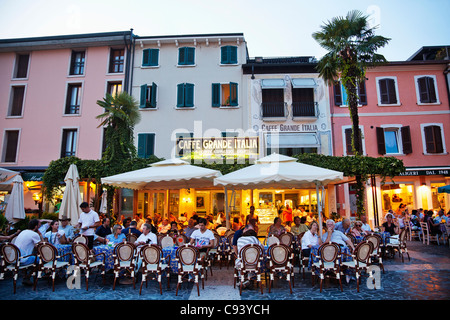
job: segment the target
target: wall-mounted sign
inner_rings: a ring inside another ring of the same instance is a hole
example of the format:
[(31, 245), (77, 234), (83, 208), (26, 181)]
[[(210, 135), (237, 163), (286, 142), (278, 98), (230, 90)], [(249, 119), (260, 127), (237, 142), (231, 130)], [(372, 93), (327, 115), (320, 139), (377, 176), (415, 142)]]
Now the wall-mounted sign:
[(194, 138), (184, 137), (177, 140), (176, 145), (177, 154), (180, 156), (187, 156), (191, 155), (195, 157), (207, 158), (210, 157), (233, 156), (253, 156), (258, 155), (259, 143), (258, 137), (223, 137), (201, 138)]
[(314, 132), (318, 131), (318, 126), (315, 124), (297, 124), (293, 125), (279, 124), (262, 124), (261, 127), (262, 131), (270, 131), (291, 132)]
[(450, 169), (432, 169), (430, 170), (413, 170), (404, 172), (399, 174), (401, 176), (419, 176), (426, 175), (424, 176), (433, 175), (440, 175), (449, 176), (450, 174)]

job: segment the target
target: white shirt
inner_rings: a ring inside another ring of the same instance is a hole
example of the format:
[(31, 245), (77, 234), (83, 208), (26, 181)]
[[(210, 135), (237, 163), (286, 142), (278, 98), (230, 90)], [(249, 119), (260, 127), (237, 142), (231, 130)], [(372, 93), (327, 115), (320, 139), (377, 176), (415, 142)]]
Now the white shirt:
[(302, 251), (303, 249), (307, 249), (309, 248), (308, 245), (314, 246), (319, 244), (319, 238), (317, 233), (314, 235), (312, 234), (310, 230), (309, 230), (305, 232), (301, 240), (302, 246)]
[[(50, 243), (54, 245), (60, 244), (60, 237), (66, 234), (64, 232), (63, 230), (59, 230), (56, 232), (49, 231), (45, 233), (44, 238), (47, 238)], [(58, 238), (58, 234), (60, 235)]]
[(89, 228), (91, 226), (96, 223), (100, 221), (98, 215), (95, 211), (91, 210), (87, 213), (81, 212), (80, 217), (77, 223), (81, 223), (81, 228), (83, 228), (88, 227), (88, 229), (83, 231), (82, 229), (81, 233), (82, 235), (89, 236), (93, 236), (95, 232), (95, 228)]
[(372, 231), (370, 225), (366, 223), (363, 223), (362, 228), (362, 230), (367, 231)]
[(22, 257), (23, 256), (24, 256), (32, 254), (33, 252), (34, 247), (41, 239), (38, 233), (32, 230), (27, 229), (29, 230), (24, 230), (18, 235), (16, 239), (15, 244), (19, 249)]
[(215, 239), (214, 235), (211, 230), (208, 229), (207, 228), (203, 234), (199, 228), (192, 233), (190, 237), (191, 239), (195, 239), (195, 244), (197, 247), (202, 246), (208, 246), (210, 242), (210, 240), (214, 240)]
[(143, 233), (140, 235), (136, 241), (137, 242), (143, 242), (147, 243), (147, 240), (150, 240), (149, 244), (157, 244), (157, 237), (154, 233), (150, 232), (146, 235)]

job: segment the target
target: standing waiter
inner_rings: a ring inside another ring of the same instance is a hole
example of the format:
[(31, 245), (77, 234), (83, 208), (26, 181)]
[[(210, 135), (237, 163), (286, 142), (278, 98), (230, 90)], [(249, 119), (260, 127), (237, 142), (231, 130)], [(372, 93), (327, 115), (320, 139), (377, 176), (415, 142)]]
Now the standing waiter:
[(94, 235), (95, 231), (98, 226), (100, 226), (100, 220), (97, 212), (93, 211), (89, 206), (88, 202), (82, 202), (80, 205), (82, 212), (78, 221), (77, 228), (81, 228), (81, 234), (87, 237), (88, 241), (88, 245), (89, 249), (93, 249)]

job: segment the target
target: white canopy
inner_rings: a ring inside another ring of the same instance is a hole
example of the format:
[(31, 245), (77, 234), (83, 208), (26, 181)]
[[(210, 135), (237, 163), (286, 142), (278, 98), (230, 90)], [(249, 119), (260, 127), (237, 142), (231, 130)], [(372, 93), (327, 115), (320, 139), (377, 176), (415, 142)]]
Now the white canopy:
[(64, 215), (71, 219), (71, 225), (77, 225), (80, 214), (81, 209), (79, 207), (82, 201), (79, 186), (79, 176), (76, 164), (71, 164), (67, 172), (64, 180), (66, 184), (66, 187), (64, 192), (62, 201), (59, 212), (59, 216), (60, 220)]
[(10, 197), (9, 195), (8, 201), (5, 212), (5, 216), (8, 221), (14, 221), (17, 219), (25, 219), (26, 216), (24, 208), (24, 197), (23, 180), (19, 173), (12, 178), (12, 182), (13, 186), (12, 189)]
[(297, 159), (274, 153), (273, 154), (257, 160), (255, 164), (219, 177), (214, 180), (215, 186), (231, 186), (235, 189), (272, 188), (314, 188), (318, 185), (325, 185), (332, 182), (336, 182), (343, 179), (343, 173), (297, 162)]
[[(296, 188), (316, 188), (318, 203), (318, 212), (321, 213), (323, 206), (323, 186), (329, 183), (339, 181), (343, 179), (343, 173), (297, 162), (297, 159), (274, 153), (273, 154), (257, 160), (255, 164), (225, 175), (214, 180), (214, 185), (219, 186), (230, 187), (234, 189), (275, 188), (283, 189)], [(320, 236), (322, 234), (322, 215), (318, 214)], [(319, 196), (319, 188), (322, 187), (322, 197)]]
[(133, 189), (138, 190), (161, 190), (191, 188), (207, 188), (214, 187), (213, 179), (222, 175), (219, 171), (192, 165), (185, 161), (176, 158), (166, 160), (151, 164), (148, 168), (140, 169), (124, 173), (102, 178), (102, 184), (108, 184), (116, 187)]
[(0, 191), (11, 191), (13, 186), (12, 183), (14, 177), (20, 173), (18, 172), (3, 168), (0, 168)]

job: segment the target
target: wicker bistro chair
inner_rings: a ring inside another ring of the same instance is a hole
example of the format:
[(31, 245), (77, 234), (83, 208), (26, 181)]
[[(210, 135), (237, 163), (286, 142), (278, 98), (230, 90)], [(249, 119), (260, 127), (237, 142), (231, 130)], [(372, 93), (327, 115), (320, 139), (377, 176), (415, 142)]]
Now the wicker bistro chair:
[(120, 272), (124, 270), (130, 272), (131, 276), (133, 280), (133, 290), (135, 287), (135, 276), (137, 272), (136, 268), (137, 266), (137, 250), (135, 245), (131, 243), (119, 243), (114, 249), (113, 253), (114, 265), (114, 273), (115, 277), (114, 278), (113, 290), (115, 290), (116, 281), (119, 278)]
[(382, 269), (383, 273), (385, 273), (382, 258), (382, 253), (381, 248), (382, 240), (381, 236), (380, 236), (376, 234), (370, 234), (365, 236), (364, 235), (363, 241), (369, 241), (371, 242), (373, 246), (373, 250), (371, 256), (371, 264), (373, 264), (378, 263)]
[[(358, 244), (355, 249), (351, 255), (353, 259), (350, 261), (342, 262), (342, 266), (355, 271), (356, 276), (357, 288), (357, 292), (359, 292), (359, 287), (361, 280), (361, 275), (362, 271), (369, 271), (368, 269), (370, 265), (371, 257), (374, 250), (373, 242), (367, 240)], [(369, 277), (373, 279), (371, 271), (369, 272)], [(345, 253), (342, 254), (346, 255)]]
[[(191, 245), (187, 244), (186, 245), (179, 247), (176, 252), (176, 258), (178, 265), (178, 278), (176, 292), (176, 297), (182, 282), (192, 281), (193, 280), (197, 287), (198, 296), (200, 296), (199, 283), (199, 276), (202, 280), (202, 288), (204, 288), (203, 267), (199, 259), (199, 250), (195, 247)], [(194, 276), (191, 278), (190, 276)]]
[(272, 235), (268, 236), (265, 240), (265, 244), (269, 247), (274, 244), (279, 244), (281, 243), (280, 238), (274, 235)]
[(88, 241), (86, 236), (82, 235), (79, 235), (74, 238), (73, 243), (79, 243), (88, 244)]
[(221, 261), (223, 260), (224, 256), (223, 252), (224, 252), (222, 244), (222, 240), (220, 235), (218, 233), (214, 233), (214, 241), (213, 248), (210, 248), (209, 253), (208, 262), (208, 266), (211, 270), (211, 276), (212, 274), (212, 269), (211, 267), (213, 263), (217, 260), (219, 264), (219, 268), (221, 269)]
[(138, 236), (136, 234), (129, 232), (126, 235), (126, 241), (130, 243), (134, 244), (138, 238)]
[(188, 244), (188, 239), (186, 235), (182, 234), (175, 236), (175, 245), (178, 246), (182, 246), (186, 244), (187, 242)]
[(228, 235), (225, 236), (225, 240), (223, 244), (222, 259), (225, 263), (226, 261), (227, 269), (228, 270), (230, 262), (232, 261), (234, 257), (233, 247), (232, 243), (233, 245), (234, 232), (229, 232)]
[(72, 255), (70, 252), (58, 257), (58, 249), (53, 245), (47, 242), (41, 242), (36, 245), (38, 260), (36, 268), (36, 275), (34, 283), (34, 290), (36, 290), (38, 279), (42, 277), (42, 273), (46, 271), (50, 271), (52, 280), (52, 291), (54, 291), (54, 286), (56, 274), (57, 270), (65, 268), (69, 265), (69, 262), (58, 261), (66, 256)]
[(172, 247), (175, 245), (174, 239), (170, 236), (168, 235), (163, 236), (165, 237), (161, 237), (160, 241), (161, 245), (161, 248)]
[(276, 244), (269, 247), (268, 251), (269, 273), (270, 277), (269, 282), (269, 294), (271, 291), (271, 287), (273, 283), (275, 274), (285, 275), (287, 280), (289, 284), (290, 293), (292, 294), (292, 288), (294, 285), (294, 268), (293, 264), (294, 254), (292, 249), (288, 246), (284, 244)]
[(436, 235), (432, 235), (430, 231), (429, 224), (426, 222), (420, 222), (421, 230), (422, 228), (423, 244), (427, 243), (425, 244), (429, 245), (430, 243), (430, 241), (436, 241), (439, 246), (439, 238), (437, 234)]
[[(100, 269), (103, 279), (103, 284), (105, 284), (105, 264), (106, 258), (105, 253), (92, 254), (87, 245), (83, 243), (72, 243), (72, 251), (74, 258), (75, 264), (80, 270), (85, 270), (86, 274), (85, 273), (86, 291), (88, 291), (88, 285), (89, 277), (91, 270), (96, 269)], [(103, 256), (103, 260), (94, 260), (99, 256)], [(77, 272), (78, 270), (74, 271)]]
[(31, 269), (33, 270), (32, 276), (35, 277), (36, 275), (36, 258), (33, 263), (24, 265), (20, 265), (21, 259), (27, 258), (31, 256), (37, 257), (34, 253), (26, 256), (20, 257), (20, 251), (17, 246), (11, 243), (6, 243), (1, 246), (0, 251), (0, 280), (4, 280), (4, 272), (11, 271), (13, 275), (13, 293), (16, 294), (16, 285), (19, 273), (20, 270)]
[(255, 277), (259, 285), (261, 290), (261, 294), (263, 294), (263, 289), (261, 281), (261, 276), (263, 268), (264, 252), (261, 246), (256, 244), (248, 244), (241, 248), (239, 252), (239, 256), (240, 262), (235, 265), (234, 283), (234, 287), (236, 287), (236, 281), (239, 276), (240, 280), (239, 289), (240, 295), (242, 294), (242, 290), (246, 275)]
[(410, 262), (410, 257), (408, 252), (406, 243), (407, 237), (407, 233), (406, 229), (402, 229), (399, 236), (399, 240), (398, 243), (389, 243), (385, 246), (391, 250), (393, 255), (395, 254), (395, 250), (397, 250), (402, 259), (402, 263), (404, 260), (403, 253), (406, 253)]
[(170, 270), (170, 255), (164, 258), (162, 248), (155, 244), (146, 244), (141, 248), (139, 253), (142, 258), (142, 279), (139, 294), (141, 294), (143, 285), (145, 281), (146, 287), (148, 278), (153, 275), (155, 280), (159, 283), (160, 294), (162, 294), (162, 274), (165, 270), (168, 284), (167, 287), (169, 290)]
[(321, 245), (318, 250), (318, 257), (319, 261), (311, 264), (312, 271), (311, 273), (313, 286), (314, 284), (314, 279), (316, 270), (319, 274), (320, 280), (320, 292), (322, 292), (323, 281), (326, 275), (333, 272), (335, 278), (339, 281), (341, 291), (343, 291), (342, 287), (342, 283), (340, 275), (340, 269), (341, 251), (339, 245), (335, 243), (328, 243), (328, 242)]
[(289, 232), (285, 232), (279, 236), (280, 242), (281, 244), (285, 244), (286, 245), (292, 249), (294, 248), (294, 236), (293, 234)]

